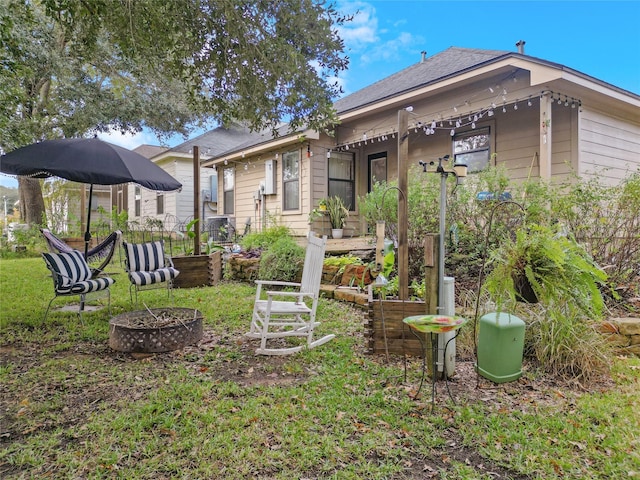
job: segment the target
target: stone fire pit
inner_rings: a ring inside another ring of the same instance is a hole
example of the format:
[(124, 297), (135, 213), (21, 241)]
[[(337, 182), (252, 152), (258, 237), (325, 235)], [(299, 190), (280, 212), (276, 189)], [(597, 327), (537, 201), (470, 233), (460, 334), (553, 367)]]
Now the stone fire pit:
[(200, 311), (193, 309), (171, 307), (127, 312), (110, 319), (109, 338), (109, 345), (112, 349), (123, 352), (150, 353), (158, 353), (176, 350), (198, 342), (203, 337), (202, 315)]

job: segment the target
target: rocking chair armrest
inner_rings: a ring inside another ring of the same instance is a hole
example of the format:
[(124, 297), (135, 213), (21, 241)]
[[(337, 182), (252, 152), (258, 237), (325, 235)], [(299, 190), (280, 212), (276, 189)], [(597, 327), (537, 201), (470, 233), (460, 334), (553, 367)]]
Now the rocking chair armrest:
[(311, 292), (302, 292), (274, 291), (267, 291), (265, 292), (268, 297), (275, 297), (279, 296), (284, 297), (314, 297), (314, 294)]
[(300, 283), (296, 282), (279, 281), (259, 280), (255, 280), (255, 283), (260, 286), (265, 285), (281, 286), (300, 287), (301, 285)]

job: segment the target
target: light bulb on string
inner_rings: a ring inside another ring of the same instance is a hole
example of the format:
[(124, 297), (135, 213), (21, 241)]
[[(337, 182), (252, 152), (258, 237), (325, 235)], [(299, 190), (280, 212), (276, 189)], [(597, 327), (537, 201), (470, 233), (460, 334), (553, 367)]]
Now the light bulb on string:
[(515, 104), (514, 102), (514, 110), (518, 110), (518, 107), (517, 100)]
[(568, 101), (568, 97), (565, 97), (565, 101), (564, 105), (566, 108), (569, 104)]
[(493, 109), (489, 109), (487, 112), (488, 116), (490, 116), (490, 117), (494, 115)]
[(505, 113), (506, 113), (506, 107), (507, 106), (503, 105), (502, 112)]
[(455, 130), (453, 129), (451, 129), (450, 134), (452, 136), (456, 135), (455, 134)]
[(475, 129), (476, 127), (476, 123), (474, 122), (473, 121), (471, 125), (472, 129)]
[(530, 108), (532, 106), (531, 97), (529, 97), (527, 104)]

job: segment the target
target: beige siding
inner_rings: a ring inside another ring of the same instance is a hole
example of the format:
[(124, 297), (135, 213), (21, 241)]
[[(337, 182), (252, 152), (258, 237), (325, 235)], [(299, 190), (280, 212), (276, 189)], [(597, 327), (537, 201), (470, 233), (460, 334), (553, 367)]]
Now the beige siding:
[(614, 184), (627, 177), (630, 172), (640, 172), (640, 117), (635, 124), (608, 115), (604, 113), (591, 110), (584, 108), (580, 120), (580, 140), (579, 145), (581, 168), (580, 175), (598, 175), (603, 181)]

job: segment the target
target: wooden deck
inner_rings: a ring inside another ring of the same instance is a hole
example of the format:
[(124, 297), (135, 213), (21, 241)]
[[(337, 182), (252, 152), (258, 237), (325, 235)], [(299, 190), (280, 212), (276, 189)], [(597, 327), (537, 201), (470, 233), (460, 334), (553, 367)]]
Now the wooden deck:
[[(361, 236), (359, 237), (353, 237), (337, 239), (328, 238), (326, 249), (326, 253), (337, 254), (342, 253), (346, 253), (357, 250), (371, 250), (375, 249), (375, 236)], [(302, 247), (306, 246), (307, 241), (305, 237), (297, 237), (298, 242)]]

